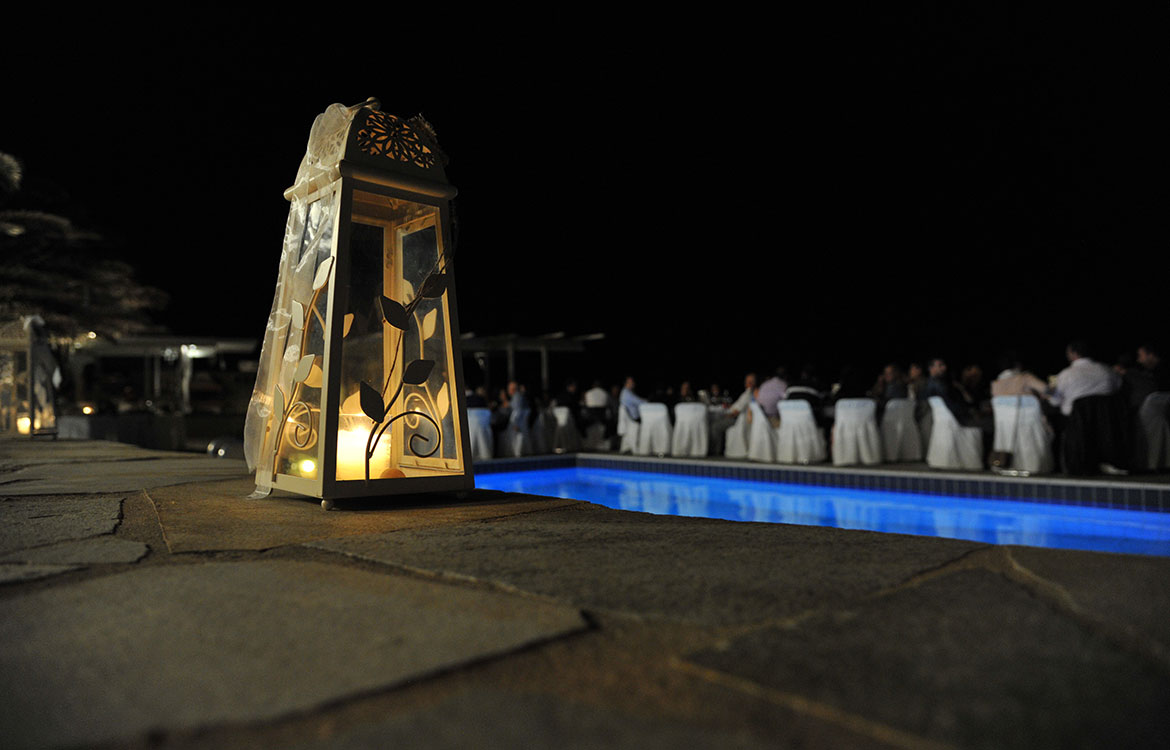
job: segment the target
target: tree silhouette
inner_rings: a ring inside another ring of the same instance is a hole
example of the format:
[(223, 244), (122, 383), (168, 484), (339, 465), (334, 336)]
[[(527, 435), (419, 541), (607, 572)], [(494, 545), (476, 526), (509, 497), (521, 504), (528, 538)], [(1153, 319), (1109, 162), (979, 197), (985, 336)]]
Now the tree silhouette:
[(133, 267), (109, 256), (107, 245), (98, 234), (76, 228), (68, 218), (21, 205), (23, 169), (18, 159), (0, 152), (0, 319), (11, 319), (23, 315), (40, 315), (52, 337), (76, 338), (90, 331), (112, 338), (161, 330), (150, 321), (149, 313), (163, 309), (168, 299), (166, 293), (135, 281)]

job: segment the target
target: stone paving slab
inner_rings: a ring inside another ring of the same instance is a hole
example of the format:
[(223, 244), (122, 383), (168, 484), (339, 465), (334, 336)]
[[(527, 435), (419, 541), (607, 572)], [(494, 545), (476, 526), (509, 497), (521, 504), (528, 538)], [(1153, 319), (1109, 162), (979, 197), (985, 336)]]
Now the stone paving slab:
[(286, 745), (291, 750), (380, 750), (403, 747), (423, 747), (433, 750), (552, 748), (563, 750), (609, 750), (613, 748), (638, 748), (644, 750), (775, 748), (774, 741), (753, 736), (749, 731), (726, 731), (658, 717), (644, 717), (564, 700), (550, 695), (481, 688), (463, 690), (435, 704), (366, 723), (347, 726), (335, 733), (311, 741)]
[(149, 491), (171, 552), (222, 550), (260, 550), (317, 540), (457, 523), (574, 505), (580, 501), (477, 491), (471, 492), (461, 499), (448, 495), (363, 501), (356, 501), (344, 511), (324, 512), (315, 499), (276, 493), (266, 498), (248, 499), (255, 485), (248, 479), (160, 488)]
[(1077, 606), (1082, 607), (1098, 616), (1139, 632), (1156, 640), (1170, 651), (1170, 558), (1098, 553), (1087, 553), (1020, 547), (1012, 547), (1012, 557), (1027, 570), (1062, 588)]
[(0, 563), (0, 583), (13, 583), (40, 579), (79, 569), (84, 566), (78, 565), (43, 564), (7, 563)]
[(113, 533), (119, 521), (122, 495), (70, 495), (61, 497), (7, 498), (0, 499), (0, 555), (7, 555), (20, 550), (71, 540)]
[(62, 542), (18, 551), (0, 557), (0, 562), (16, 562), (65, 565), (70, 564), (95, 564), (132, 563), (142, 558), (147, 553), (147, 547), (144, 543), (121, 539), (108, 535), (86, 539)]
[(576, 610), (518, 596), (310, 562), (260, 561), (153, 566), (10, 597), (0, 609), (0, 731), (6, 748), (49, 747), (98, 743), (139, 736), (149, 731), (191, 728), (224, 722), (259, 722), (392, 685), (584, 629), (585, 624)]
[(689, 657), (693, 663), (750, 681), (779, 695), (815, 701), (855, 717), (935, 741), (970, 748), (1165, 747), (1170, 740), (1170, 674), (1098, 636), (1002, 576), (983, 570), (970, 570), (939, 577), (846, 610), (809, 619), (791, 627), (768, 627), (739, 637), (722, 649), (704, 650)]
[(168, 457), (60, 463), (41, 463), (0, 474), (0, 495), (14, 496), (66, 494), (86, 492), (103, 493), (124, 492), (161, 486), (249, 475), (244, 461), (215, 458), (194, 454), (190, 457), (176, 457), (170, 453)]
[(921, 571), (947, 563), (980, 546), (972, 542), (779, 524), (748, 523), (635, 513), (584, 503), (571, 507), (454, 526), (324, 540), (310, 546), (384, 563), (493, 581), (588, 607), (711, 625), (741, 624), (786, 617), (895, 585)]

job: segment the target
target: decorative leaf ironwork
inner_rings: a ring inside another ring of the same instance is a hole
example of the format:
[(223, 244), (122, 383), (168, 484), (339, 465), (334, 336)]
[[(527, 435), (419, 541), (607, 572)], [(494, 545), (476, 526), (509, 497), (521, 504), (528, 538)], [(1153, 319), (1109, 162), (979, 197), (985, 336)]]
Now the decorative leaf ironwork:
[(409, 316), (404, 307), (399, 303), (385, 296), (380, 296), (380, 307), (384, 320), (391, 325), (400, 330), (405, 331), (409, 324)]
[(428, 379), (433, 369), (435, 364), (433, 360), (426, 360), (420, 359), (410, 363), (405, 369), (402, 378), (404, 384), (411, 385), (420, 385)]
[(379, 425), (384, 420), (386, 412), (386, 408), (383, 402), (382, 397), (378, 390), (362, 380), (359, 387), (360, 399), (361, 408), (365, 415)]
[(299, 383), (306, 380), (316, 359), (315, 355), (310, 354), (301, 358), (294, 372), (293, 379), (293, 383)]
[(449, 276), (445, 273), (432, 274), (425, 279), (419, 291), (419, 296), (425, 298), (437, 298), (442, 296), (445, 292), (449, 282)]
[(343, 338), (348, 336), (353, 323), (355, 317), (353, 313), (346, 313), (343, 319)]
[(422, 340), (430, 339), (435, 333), (438, 315), (438, 309), (433, 309), (424, 316), (421, 328)]
[(321, 262), (317, 269), (312, 287), (314, 291), (321, 289), (327, 284), (334, 263), (334, 259), (332, 256)]
[(285, 406), (285, 395), (279, 384), (275, 388), (273, 408), (274, 422), (274, 429), (279, 429), (284, 418)]
[(304, 306), (298, 301), (294, 299), (291, 303), (291, 318), (294, 325), (302, 325), (305, 319)]

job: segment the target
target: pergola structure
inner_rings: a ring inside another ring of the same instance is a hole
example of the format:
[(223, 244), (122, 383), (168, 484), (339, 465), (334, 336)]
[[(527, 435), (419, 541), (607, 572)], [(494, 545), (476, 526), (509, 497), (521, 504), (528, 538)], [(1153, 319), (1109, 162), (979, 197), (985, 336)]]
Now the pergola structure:
[[(585, 353), (585, 342), (603, 340), (605, 335), (600, 333), (572, 336), (567, 336), (563, 331), (535, 336), (523, 336), (513, 333), (484, 336), (479, 336), (473, 333), (464, 334), (461, 339), (461, 347), (465, 354), (479, 355), (506, 354), (507, 380), (511, 381), (516, 379), (516, 353), (521, 352), (539, 352), (542, 389), (547, 392), (550, 388), (549, 363), (551, 353)], [(490, 365), (486, 373), (490, 382)]]

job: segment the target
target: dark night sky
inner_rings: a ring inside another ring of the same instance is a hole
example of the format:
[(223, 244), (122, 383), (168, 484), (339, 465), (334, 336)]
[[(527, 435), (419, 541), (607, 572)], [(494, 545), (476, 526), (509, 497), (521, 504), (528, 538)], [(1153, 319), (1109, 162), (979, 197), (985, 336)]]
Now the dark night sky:
[(938, 352), (991, 367), (1001, 347), (1018, 347), (1042, 370), (1057, 367), (1068, 337), (1093, 337), (1109, 357), (1165, 330), (1165, 234), (1160, 183), (1166, 167), (1158, 108), (1166, 87), (1151, 85), (1166, 61), (1144, 18), (1014, 16), (978, 6), (941, 13), (932, 2), (916, 9), (825, 10), (822, 17), (789, 17), (757, 33), (748, 18), (613, 25), (581, 19), (544, 19), (546, 35), (496, 31), (510, 23), (458, 34), (434, 22), (426, 53), (382, 40), (348, 40), (364, 51), (350, 61), (323, 32), (281, 36), (275, 27), (197, 21), (177, 29), (161, 17), (144, 19), (151, 35), (96, 33), (30, 32), (3, 53), (9, 74), (0, 148), (24, 160), (27, 178), (59, 185), (61, 211), (110, 237), (114, 251), (135, 262), (143, 280), (167, 290), (173, 302), (159, 322), (189, 335), (260, 336), (270, 304), (287, 207), (280, 193), (292, 182), (314, 116), (332, 102), (354, 103), (374, 95), (395, 115), (425, 114), (451, 159), (447, 175), (460, 191), (461, 242), (457, 275), (462, 329), (479, 333), (606, 332), (607, 341), (558, 371), (615, 379), (626, 369), (652, 379), (738, 382), (743, 371), (813, 360), (830, 371), (849, 361), (867, 368)]

